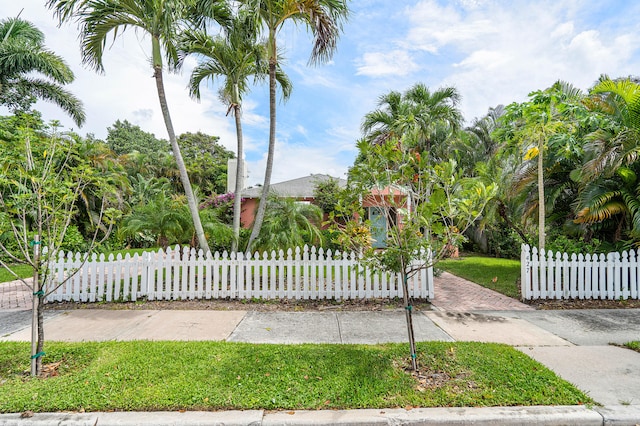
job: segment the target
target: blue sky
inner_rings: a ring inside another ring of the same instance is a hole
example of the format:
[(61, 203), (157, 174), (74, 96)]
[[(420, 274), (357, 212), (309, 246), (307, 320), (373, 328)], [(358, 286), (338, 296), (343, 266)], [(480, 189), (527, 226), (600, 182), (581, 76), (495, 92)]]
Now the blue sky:
[[(527, 1), (492, 0), (412, 1), (354, 0), (349, 2), (351, 14), (331, 63), (313, 67), (306, 66), (312, 40), (303, 27), (286, 26), (280, 34), (280, 46), (285, 49), (285, 70), (293, 82), (294, 90), (288, 103), (278, 103), (278, 138), (272, 183), (315, 173), (325, 173), (342, 178), (356, 156), (355, 143), (360, 136), (360, 125), (363, 115), (374, 109), (379, 96), (392, 90), (402, 91), (419, 81), (434, 89), (444, 86), (455, 86), (462, 95), (461, 109), (467, 122), (484, 114), (490, 106), (524, 100), (529, 92), (547, 87), (560, 78), (586, 90), (603, 73), (614, 77), (640, 74), (640, 22), (640, 1), (553, 0)], [(0, 0), (3, 17), (14, 16), (24, 7), (21, 17), (31, 21), (45, 32), (47, 46), (64, 57), (76, 74), (76, 81), (69, 87), (85, 104), (88, 120), (79, 133), (91, 133), (100, 138), (106, 137), (106, 129), (118, 119), (126, 119), (159, 137), (167, 138), (148, 61), (149, 40), (132, 31), (117, 39), (105, 56), (105, 75), (99, 75), (81, 65), (75, 25), (58, 28), (43, 0)], [(190, 71), (195, 64), (193, 59), (179, 75), (166, 76), (167, 95), (177, 133), (201, 131), (221, 137), (221, 144), (235, 151), (235, 133), (233, 121), (218, 100), (215, 86), (202, 91), (202, 101), (198, 103), (189, 98), (185, 89)], [(268, 137), (268, 90), (265, 85), (255, 87), (245, 99), (243, 119), (246, 136), (246, 158), (249, 168), (249, 185), (262, 182)], [(59, 119), (69, 127), (73, 127), (70, 120), (53, 106), (37, 104), (47, 119)]]

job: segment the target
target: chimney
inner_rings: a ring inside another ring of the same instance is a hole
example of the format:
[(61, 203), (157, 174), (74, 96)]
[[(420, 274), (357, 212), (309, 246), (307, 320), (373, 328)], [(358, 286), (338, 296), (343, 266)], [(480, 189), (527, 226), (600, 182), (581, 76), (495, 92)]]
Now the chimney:
[[(237, 159), (228, 159), (227, 182), (227, 192), (235, 192), (236, 175), (236, 171)], [(242, 159), (243, 170), (243, 174), (242, 178), (241, 187), (243, 189), (245, 188), (245, 184), (248, 179), (248, 171), (246, 161)]]

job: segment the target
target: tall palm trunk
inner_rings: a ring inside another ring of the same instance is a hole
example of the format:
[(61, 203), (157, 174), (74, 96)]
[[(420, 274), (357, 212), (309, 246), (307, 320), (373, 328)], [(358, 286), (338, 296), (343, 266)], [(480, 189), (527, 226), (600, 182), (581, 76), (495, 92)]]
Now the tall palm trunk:
[(164, 87), (162, 69), (161, 65), (156, 64), (154, 67), (154, 75), (156, 83), (160, 105), (174, 156), (180, 175), (181, 181), (186, 195), (196, 234), (200, 248), (206, 253), (210, 251), (201, 222), (199, 214), (199, 209), (190, 182), (182, 155), (176, 138), (167, 103)]
[(276, 124), (276, 72), (277, 62), (275, 46), (275, 42), (272, 42), (269, 63), (269, 82), (270, 104), (270, 120), (269, 143), (267, 160), (264, 180), (260, 202), (253, 226), (252, 232), (250, 236), (246, 251), (250, 253), (252, 244), (259, 234), (261, 229), (265, 214), (268, 196), (270, 187), (270, 183), (273, 167), (273, 160), (275, 148)]
[(240, 219), (241, 211), (241, 194), (244, 182), (243, 147), (243, 137), (240, 113), (240, 109), (237, 83), (234, 87), (234, 96), (236, 97), (233, 106), (235, 117), (237, 140), (237, 158), (233, 213), (233, 231), (234, 235), (232, 243), (232, 252), (236, 252), (238, 248), (239, 240)]
[(538, 206), (539, 238), (539, 250), (542, 251), (545, 247), (545, 212), (546, 208), (545, 206), (544, 183), (543, 159), (544, 137), (540, 136), (538, 147), (538, 159), (537, 163), (538, 167), (538, 173), (537, 177), (538, 183)]

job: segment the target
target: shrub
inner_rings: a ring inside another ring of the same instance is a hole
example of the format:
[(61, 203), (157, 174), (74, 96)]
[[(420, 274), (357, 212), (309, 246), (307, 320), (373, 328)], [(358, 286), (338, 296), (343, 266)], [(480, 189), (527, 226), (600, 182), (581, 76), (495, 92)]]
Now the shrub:
[(523, 242), (519, 235), (514, 230), (503, 228), (487, 230), (488, 246), (488, 254), (492, 255), (499, 258), (505, 258), (516, 259), (520, 258), (521, 246)]
[(546, 244), (546, 250), (549, 251), (572, 254), (570, 253), (581, 253), (585, 254), (590, 253), (598, 253), (603, 252), (603, 249), (601, 241), (597, 239), (593, 239), (588, 242), (581, 238), (577, 239), (569, 237), (565, 235), (555, 234), (550, 235)]

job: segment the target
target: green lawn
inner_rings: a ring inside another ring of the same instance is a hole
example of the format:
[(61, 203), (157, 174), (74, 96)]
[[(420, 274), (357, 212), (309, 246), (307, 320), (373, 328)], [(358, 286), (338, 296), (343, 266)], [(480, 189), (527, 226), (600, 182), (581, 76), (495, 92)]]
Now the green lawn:
[[(33, 274), (33, 270), (29, 266), (25, 265), (16, 265), (11, 268), (19, 277), (24, 278), (31, 277)], [(12, 274), (5, 268), (0, 266), (0, 283), (12, 281), (16, 279), (13, 274)]]
[(520, 299), (520, 291), (518, 281), (520, 277), (520, 261), (516, 260), (487, 257), (472, 255), (464, 255), (456, 259), (447, 259), (437, 263), (436, 267), (473, 282), (496, 291), (510, 297)]
[[(27, 278), (33, 276), (33, 271), (29, 266), (25, 265), (11, 265), (12, 270), (22, 278)], [(105, 253), (105, 257), (112, 253), (116, 256), (119, 252), (124, 257), (128, 253), (131, 257), (136, 253), (140, 255), (141, 254), (146, 251), (150, 251), (157, 252), (158, 248), (154, 249), (148, 248), (150, 249), (126, 249)], [(0, 283), (2, 283), (15, 280), (15, 277), (5, 268), (0, 266)]]
[(164, 410), (273, 409), (313, 409), (458, 406), (569, 405), (592, 403), (588, 397), (537, 362), (507, 345), (463, 342), (427, 342), (418, 344), (419, 362), (424, 369), (421, 377), (415, 378), (403, 369), (408, 363), (407, 344), (367, 345), (264, 345), (222, 342), (113, 342), (47, 343), (45, 363), (60, 362), (57, 376), (44, 379), (28, 377), (29, 347), (27, 343), (0, 342), (0, 412), (20, 412), (30, 410), (38, 412), (120, 410), (131, 411)]

